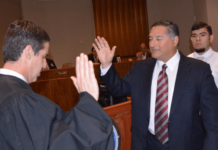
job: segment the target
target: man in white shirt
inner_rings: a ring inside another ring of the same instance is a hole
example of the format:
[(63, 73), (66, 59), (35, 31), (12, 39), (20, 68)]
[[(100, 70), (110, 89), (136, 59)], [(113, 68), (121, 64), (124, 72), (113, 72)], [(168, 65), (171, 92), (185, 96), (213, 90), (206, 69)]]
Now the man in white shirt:
[[(131, 94), (132, 104), (132, 141), (131, 146), (132, 150), (217, 150), (218, 148), (218, 90), (214, 82), (209, 65), (204, 62), (189, 58), (185, 56), (177, 50), (179, 39), (179, 30), (177, 25), (169, 21), (158, 21), (152, 25), (149, 36), (149, 44), (151, 53), (153, 58), (142, 61), (135, 62), (131, 69), (124, 77), (120, 78), (115, 69), (111, 63), (116, 47), (114, 46), (111, 51), (107, 41), (103, 38), (97, 37), (96, 44), (93, 44), (98, 54), (101, 64), (100, 76), (107, 86), (111, 94), (115, 96), (123, 96)], [(199, 117), (199, 110), (203, 112)]]
[(214, 51), (211, 47), (211, 44), (214, 38), (214, 36), (212, 33), (212, 27), (207, 24), (203, 22), (198, 22), (200, 23), (196, 23), (192, 26), (191, 33), (191, 41), (193, 46), (195, 50), (195, 52), (188, 55), (188, 57), (190, 57), (201, 60), (209, 64), (211, 68), (214, 79), (217, 87), (218, 87), (218, 52)]

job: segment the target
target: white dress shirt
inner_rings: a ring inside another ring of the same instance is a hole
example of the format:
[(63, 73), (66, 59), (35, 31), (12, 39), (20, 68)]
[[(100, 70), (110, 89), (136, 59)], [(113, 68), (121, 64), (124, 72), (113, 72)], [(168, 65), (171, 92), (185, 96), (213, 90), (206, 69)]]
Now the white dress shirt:
[(202, 55), (199, 55), (199, 54), (195, 52), (188, 55), (188, 57), (195, 58), (197, 59), (199, 57), (203, 57), (203, 60), (201, 60), (209, 64), (212, 71), (212, 74), (214, 78), (216, 86), (218, 87), (218, 52), (216, 52), (210, 48), (209, 50)]
[(14, 71), (6, 69), (1, 68), (0, 70), (0, 74), (13, 76), (18, 78), (22, 80), (27, 83), (27, 82), (24, 76)]
[[(176, 53), (169, 61), (165, 63), (167, 66), (166, 72), (168, 77), (168, 116), (169, 118), (172, 100), (175, 84), (178, 68), (179, 63), (180, 59), (180, 55), (178, 51), (178, 49)], [(148, 127), (150, 132), (153, 134), (155, 134), (155, 122), (154, 118), (155, 114), (155, 106), (156, 98), (157, 84), (157, 80), (159, 73), (162, 69), (162, 64), (163, 66), (164, 62), (157, 60), (155, 66), (152, 79), (151, 91), (150, 108), (150, 114), (149, 127)], [(100, 68), (101, 70), (101, 76), (105, 75), (111, 66), (111, 65), (107, 68), (103, 69), (101, 64)]]
[(168, 118), (170, 114), (170, 111), (172, 100), (175, 84), (178, 68), (179, 63), (180, 59), (180, 55), (178, 51), (178, 49), (176, 53), (170, 60), (169, 60), (165, 63), (161, 61), (157, 60), (155, 66), (152, 79), (151, 92), (150, 109), (150, 114), (149, 127), (149, 131), (153, 134), (155, 134), (155, 108), (156, 98), (157, 86), (157, 82), (158, 76), (160, 72), (162, 69), (163, 64), (166, 64), (167, 66), (166, 72), (168, 77)]

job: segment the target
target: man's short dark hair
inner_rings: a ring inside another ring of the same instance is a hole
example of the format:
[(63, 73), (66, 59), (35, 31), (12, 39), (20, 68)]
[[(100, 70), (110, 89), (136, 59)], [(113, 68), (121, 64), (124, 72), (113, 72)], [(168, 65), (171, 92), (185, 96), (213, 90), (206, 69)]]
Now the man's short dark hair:
[(37, 55), (39, 51), (40, 50), (44, 48), (44, 43), (50, 41), (50, 39), (48, 35), (45, 30), (44, 30), (40, 27), (29, 21), (20, 20), (16, 20), (9, 26), (5, 39), (4, 43), (3, 52), (4, 62), (11, 61), (17, 61), (20, 57), (23, 51), (27, 45), (31, 45), (33, 49), (34, 53), (34, 55)]
[(198, 30), (202, 28), (206, 28), (210, 36), (211, 34), (212, 36), (212, 30), (211, 26), (210, 26), (207, 24), (203, 22), (198, 22), (196, 23), (192, 26), (191, 31)]
[[(177, 25), (171, 21), (163, 20), (159, 21), (158, 21), (154, 23), (151, 27), (152, 28), (156, 26), (163, 26), (167, 27), (167, 33), (165, 34), (168, 34), (170, 36), (171, 40), (176, 36), (180, 37), (179, 36), (179, 29)], [(178, 42), (178, 44), (177, 47), (179, 44)]]

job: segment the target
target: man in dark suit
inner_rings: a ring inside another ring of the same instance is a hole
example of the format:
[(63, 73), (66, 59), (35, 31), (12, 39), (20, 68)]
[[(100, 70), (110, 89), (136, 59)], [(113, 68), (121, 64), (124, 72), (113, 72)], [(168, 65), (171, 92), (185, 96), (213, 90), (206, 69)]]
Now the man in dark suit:
[[(111, 61), (115, 51), (115, 45), (111, 51), (106, 39), (98, 37), (95, 41), (97, 45), (93, 44), (98, 54), (100, 61), (102, 62), (100, 76), (107, 86), (112, 95), (117, 96), (123, 96), (131, 93), (132, 105), (132, 150), (218, 150), (218, 93), (209, 65), (201, 61), (185, 57), (177, 48), (179, 41), (179, 30), (177, 25), (172, 22), (166, 21), (158, 21), (152, 25), (149, 36), (149, 44), (151, 53), (153, 58), (146, 60), (136, 62), (128, 73), (120, 79), (115, 69), (111, 63)], [(201, 115), (199, 115), (199, 110), (201, 110)]]
[(82, 54), (76, 59), (76, 71), (77, 77), (71, 77), (80, 95), (80, 99), (77, 105), (67, 113), (63, 111), (60, 107), (48, 99), (34, 92), (29, 85), (29, 83), (36, 81), (42, 69), (46, 67), (46, 61), (45, 57), (48, 53), (49, 49), (49, 43), (50, 39), (47, 33), (40, 27), (28, 21), (19, 20), (14, 22), (9, 26), (5, 39), (3, 50), (3, 55), (5, 63), (3, 68), (0, 71), (0, 146), (2, 150), (61, 150), (89, 150), (93, 149), (98, 150), (113, 150), (113, 138), (111, 118), (107, 114), (99, 105), (96, 101), (99, 95), (99, 91), (97, 81), (94, 74), (93, 66), (91, 62), (88, 63), (88, 59), (86, 55)]

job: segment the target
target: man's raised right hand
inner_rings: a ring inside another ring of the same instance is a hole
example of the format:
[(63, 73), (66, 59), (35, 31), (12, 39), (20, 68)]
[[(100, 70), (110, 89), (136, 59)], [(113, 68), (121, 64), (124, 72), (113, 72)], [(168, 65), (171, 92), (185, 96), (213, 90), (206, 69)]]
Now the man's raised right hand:
[(112, 51), (110, 48), (110, 46), (109, 46), (107, 41), (102, 37), (100, 37), (98, 36), (95, 40), (96, 44), (93, 43), (93, 45), (97, 53), (99, 61), (101, 62), (103, 69), (109, 67), (111, 65), (114, 55), (116, 47), (117, 46), (113, 46)]

